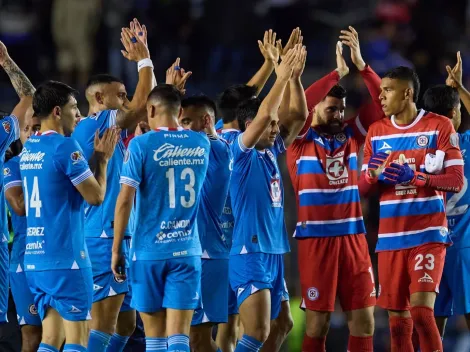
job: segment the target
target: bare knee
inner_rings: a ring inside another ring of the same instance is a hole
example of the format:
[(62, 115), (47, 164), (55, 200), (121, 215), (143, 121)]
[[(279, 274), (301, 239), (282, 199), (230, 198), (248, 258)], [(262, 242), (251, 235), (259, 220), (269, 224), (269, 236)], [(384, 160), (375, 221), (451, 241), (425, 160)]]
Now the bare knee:
[(325, 337), (327, 334), (329, 329), (331, 313), (329, 312), (323, 312), (306, 310), (306, 316), (307, 320), (306, 325), (306, 332), (307, 336), (312, 337)]
[(348, 324), (351, 335), (358, 337), (363, 337), (372, 336), (374, 333), (375, 324), (374, 321), (374, 307), (369, 307), (363, 309), (355, 310), (347, 313), (348, 319)]
[(294, 326), (294, 322), (289, 310), (286, 314), (280, 315), (276, 321), (277, 327), (280, 334), (286, 335), (292, 330)]
[(250, 336), (263, 343), (267, 340), (270, 333), (270, 321), (264, 321), (261, 319), (256, 319), (255, 318), (256, 322), (251, 322), (250, 326), (245, 326), (245, 323), (244, 326), (245, 330), (244, 333), (249, 336)]
[(22, 336), (22, 352), (36, 352), (41, 342), (42, 332), (42, 328), (39, 326), (26, 325), (21, 328)]
[(119, 314), (117, 323), (116, 328), (116, 333), (122, 336), (131, 336), (133, 333), (136, 327), (136, 318), (135, 311), (131, 311), (127, 312), (122, 312)]

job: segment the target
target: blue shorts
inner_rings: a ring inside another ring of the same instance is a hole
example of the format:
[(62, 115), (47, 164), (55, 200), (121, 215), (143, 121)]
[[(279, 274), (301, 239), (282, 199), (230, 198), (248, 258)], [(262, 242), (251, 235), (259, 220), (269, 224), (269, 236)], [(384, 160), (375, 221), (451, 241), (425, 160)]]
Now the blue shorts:
[(34, 303), (37, 307), (40, 318), (43, 320), (49, 307), (53, 308), (60, 314), (63, 319), (71, 321), (83, 321), (91, 319), (90, 311), (92, 307), (93, 289), (93, 280), (91, 268), (82, 268), (74, 270), (70, 269), (41, 271), (27, 271), (26, 276), (28, 283), (34, 298)]
[(202, 259), (201, 265), (202, 269), (201, 280), (200, 308), (196, 309), (194, 313), (191, 325), (198, 325), (204, 323), (226, 323), (228, 320), (228, 293), (227, 286), (229, 285), (228, 280), (228, 259)]
[(228, 287), (228, 315), (235, 315), (239, 314), (238, 307), (238, 305), (236, 293), (234, 290), (233, 291), (230, 284), (229, 281), (227, 285)]
[[(93, 284), (93, 303), (97, 302), (109, 297), (121, 294), (125, 294), (124, 301), (121, 307), (121, 312), (132, 310), (130, 306), (131, 298), (129, 279), (122, 281), (116, 280), (111, 270), (111, 257), (113, 241), (113, 238), (87, 237), (86, 239), (89, 255), (92, 265), (94, 286)], [(126, 267), (128, 267), (128, 262), (127, 257), (129, 252), (130, 240), (126, 238), (123, 244), (123, 248), (126, 258)]]
[(269, 289), (271, 294), (271, 319), (276, 319), (279, 314), (282, 302), (285, 298), (284, 263), (282, 254), (248, 253), (247, 254), (235, 255), (230, 256), (229, 263), (229, 274), (230, 284), (232, 288), (237, 294), (237, 299), (238, 307), (251, 295), (263, 289)]
[(23, 270), (18, 272), (10, 272), (9, 276), (10, 282), (10, 287), (12, 292), (12, 296), (15, 304), (18, 320), (19, 325), (28, 325), (41, 326), (41, 320), (38, 314), (37, 308), (34, 303), (34, 299), (32, 294), (29, 288), (25, 273)]
[(444, 317), (451, 316), (455, 313), (461, 315), (470, 313), (470, 248), (461, 248), (461, 249), (449, 247), (446, 254), (444, 267), (442, 277), (439, 288), (439, 293), (436, 300), (434, 310), (435, 316), (442, 316)]
[(167, 308), (181, 310), (190, 310), (199, 308), (199, 304), (201, 275), (201, 259), (198, 255), (189, 257), (175, 258), (164, 260), (157, 260), (153, 261), (145, 260), (131, 262), (130, 269), (131, 286), (133, 291), (131, 305), (135, 309), (140, 312), (149, 313), (156, 312)]
[(9, 288), (9, 254), (8, 245), (6, 240), (4, 241), (0, 239), (0, 323), (8, 322), (7, 315), (8, 310)]

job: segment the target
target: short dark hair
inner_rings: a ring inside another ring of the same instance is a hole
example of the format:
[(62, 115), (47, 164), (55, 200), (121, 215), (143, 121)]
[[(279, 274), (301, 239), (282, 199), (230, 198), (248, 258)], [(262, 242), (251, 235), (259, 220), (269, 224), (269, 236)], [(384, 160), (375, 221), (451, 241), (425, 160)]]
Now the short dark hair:
[(448, 116), (449, 113), (452, 109), (457, 107), (460, 101), (460, 98), (457, 90), (449, 86), (445, 85), (437, 85), (427, 89), (423, 95), (423, 99), (424, 109), (431, 112), (444, 116)]
[(251, 99), (257, 95), (257, 86), (249, 86), (245, 84), (236, 84), (238, 85), (233, 85), (224, 90), (220, 95), (217, 102), (218, 109), (222, 117), (223, 123), (228, 123), (232, 122), (237, 119), (236, 110), (239, 104), (247, 100)]
[(198, 95), (194, 96), (188, 97), (182, 100), (181, 105), (184, 109), (185, 108), (192, 106), (200, 108), (205, 108), (213, 111), (213, 114), (215, 118), (217, 111), (215, 102), (207, 96), (205, 95)]
[(34, 113), (37, 117), (41, 119), (45, 118), (50, 115), (53, 110), (56, 106), (62, 107), (66, 105), (69, 101), (71, 97), (75, 97), (79, 94), (76, 90), (69, 86), (64, 83), (56, 81), (47, 81), (39, 86), (36, 90), (33, 97), (33, 107)]
[(245, 127), (245, 123), (248, 121), (253, 120), (256, 116), (258, 112), (259, 108), (261, 104), (261, 100), (258, 98), (253, 98), (246, 100), (239, 104), (236, 110), (236, 117), (241, 131), (244, 132), (246, 128)]
[(172, 110), (176, 110), (180, 109), (181, 105), (182, 98), (182, 94), (174, 85), (166, 84), (160, 84), (153, 88), (148, 97), (148, 100), (158, 100), (162, 101), (167, 108)]
[(414, 92), (413, 97), (413, 103), (417, 103), (420, 91), (420, 81), (418, 76), (415, 70), (411, 68), (403, 66), (399, 66), (388, 71), (384, 74), (383, 78), (387, 78), (407, 81), (412, 83), (413, 88)]
[(108, 84), (116, 82), (119, 83), (124, 84), (124, 82), (120, 79), (112, 75), (108, 74), (98, 74), (91, 76), (87, 82), (86, 86), (86, 90), (87, 89), (92, 86), (98, 84)]
[(327, 94), (327, 96), (333, 97), (335, 98), (342, 99), (346, 98), (347, 94), (347, 93), (346, 89), (342, 86), (338, 84), (337, 84), (333, 86)]

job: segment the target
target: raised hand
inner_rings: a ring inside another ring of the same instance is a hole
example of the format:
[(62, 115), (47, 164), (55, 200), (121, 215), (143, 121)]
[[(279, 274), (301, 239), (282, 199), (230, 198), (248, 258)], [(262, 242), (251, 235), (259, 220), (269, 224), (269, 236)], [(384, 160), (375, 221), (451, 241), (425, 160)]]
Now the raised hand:
[(456, 65), (452, 68), (450, 66), (446, 66), (446, 69), (448, 73), (448, 76), (446, 80), (446, 85), (450, 86), (457, 89), (462, 87), (463, 86), (462, 79), (463, 72), (461, 56), (460, 51), (458, 52), (457, 53), (457, 61)]
[(299, 27), (298, 27), (293, 30), (289, 39), (285, 47), (282, 47), (282, 43), (280, 38), (276, 44), (280, 53), (281, 59), (286, 55), (289, 50), (294, 48), (294, 46), (298, 44), (302, 44), (303, 40), (303, 36), (301, 35), (301, 31)]
[(351, 58), (356, 67), (361, 71), (365, 68), (366, 65), (363, 59), (361, 54), (359, 40), (357, 31), (351, 26), (348, 26), (349, 30), (341, 30), (341, 35), (339, 37), (342, 43), (346, 45), (350, 48), (351, 52)]
[(138, 62), (143, 59), (150, 58), (149, 50), (146, 45), (139, 36), (136, 37), (132, 31), (128, 28), (123, 28), (121, 34), (121, 41), (125, 49), (126, 50), (121, 50), (122, 55), (128, 60)]
[(140, 38), (143, 43), (148, 47), (148, 41), (147, 43), (148, 38), (146, 26), (145, 25), (141, 25), (137, 18), (135, 18), (130, 22), (130, 26), (129, 27), (131, 31), (136, 37)]
[(336, 45), (336, 59), (337, 69), (336, 69), (341, 79), (349, 73), (349, 69), (343, 56), (343, 46), (342, 44), (339, 40)]
[(271, 61), (277, 63), (279, 59), (280, 52), (276, 43), (276, 33), (271, 30), (265, 31), (263, 41), (258, 40), (259, 49), (266, 61)]
[(0, 65), (3, 66), (5, 62), (9, 59), (10, 59), (7, 49), (3, 42), (0, 41)]
[(289, 50), (284, 58), (278, 66), (277, 64), (276, 70), (276, 74), (278, 79), (285, 80), (289, 80), (292, 76), (293, 71), (295, 64), (296, 66), (298, 56), (300, 55), (299, 51), (294, 48)]
[(101, 154), (105, 160), (109, 160), (112, 156), (114, 152), (116, 145), (119, 140), (121, 130), (117, 127), (113, 127), (107, 129), (100, 140), (99, 135), (99, 130), (95, 131), (94, 144), (94, 148), (95, 152)]
[(301, 44), (297, 44), (294, 48), (297, 52), (297, 58), (293, 71), (291, 79), (299, 79), (303, 73), (305, 66), (306, 62), (307, 54), (306, 46), (302, 46)]
[(191, 70), (187, 72), (182, 68), (180, 66), (180, 58), (177, 58), (175, 62), (167, 69), (166, 74), (166, 83), (173, 85), (183, 94), (186, 92), (185, 87), (186, 82), (192, 74)]

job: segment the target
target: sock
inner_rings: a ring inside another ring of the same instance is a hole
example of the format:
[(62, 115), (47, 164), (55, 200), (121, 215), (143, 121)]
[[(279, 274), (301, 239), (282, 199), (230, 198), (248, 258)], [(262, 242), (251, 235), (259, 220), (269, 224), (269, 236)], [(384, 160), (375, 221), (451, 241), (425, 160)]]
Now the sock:
[(306, 333), (304, 336), (302, 347), (302, 352), (325, 352), (326, 345), (326, 337), (309, 337)]
[(168, 347), (167, 351), (190, 352), (189, 341), (189, 337), (188, 335), (180, 334), (174, 334), (176, 335), (169, 336), (168, 339)]
[(167, 351), (167, 338), (153, 338), (147, 337), (145, 338), (146, 342), (146, 351)]
[(41, 343), (37, 351), (38, 352), (58, 352), (60, 351), (56, 348), (50, 345), (43, 343)]
[(439, 351), (443, 350), (442, 340), (437, 327), (434, 316), (434, 310), (428, 307), (422, 306), (417, 306), (411, 308), (410, 312), (417, 332), (419, 336), (419, 340), (421, 345), (421, 350), (424, 352)]
[(122, 352), (124, 349), (126, 345), (129, 338), (129, 336), (122, 336), (116, 333), (114, 333), (111, 337), (109, 344), (106, 351), (109, 352)]
[(393, 316), (389, 318), (391, 337), (391, 347), (392, 351), (397, 352), (414, 352), (411, 338), (413, 329), (413, 320), (410, 318), (405, 318)]
[[(65, 344), (63, 351), (64, 352), (70, 351), (71, 352), (87, 352), (87, 348), (81, 345), (75, 344)], [(91, 351), (89, 348), (88, 351)]]
[(364, 337), (356, 337), (351, 335), (349, 336), (348, 347), (348, 351), (351, 352), (373, 352), (373, 338), (372, 336)]
[(91, 352), (105, 352), (109, 343), (111, 336), (112, 335), (96, 330), (90, 330), (89, 338), (88, 343), (88, 351)]
[(413, 347), (415, 352), (418, 352), (419, 350), (420, 345), (419, 342), (419, 336), (416, 330), (414, 327), (412, 337), (412, 341)]
[(258, 352), (261, 348), (263, 344), (263, 343), (252, 337), (245, 334), (244, 334), (241, 340), (239, 340), (237, 345), (235, 349), (235, 352)]

